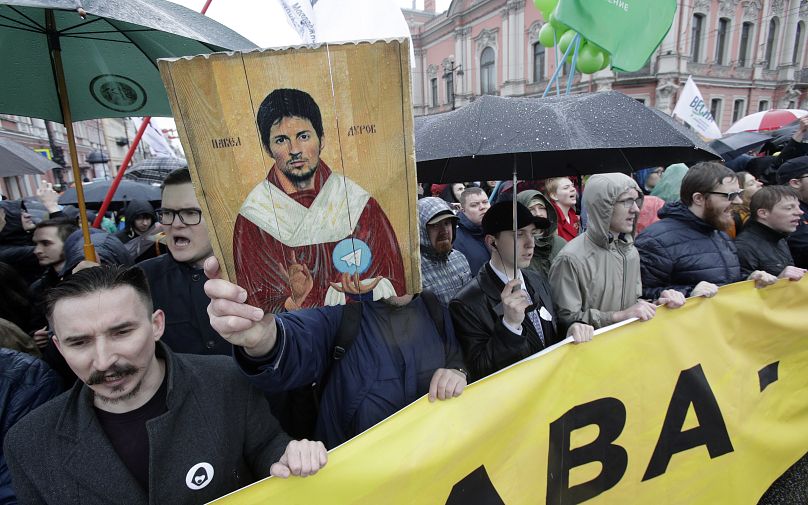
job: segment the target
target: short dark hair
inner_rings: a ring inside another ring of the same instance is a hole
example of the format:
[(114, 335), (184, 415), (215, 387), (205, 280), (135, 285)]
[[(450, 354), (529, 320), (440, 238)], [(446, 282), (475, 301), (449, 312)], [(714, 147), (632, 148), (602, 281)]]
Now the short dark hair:
[(799, 192), (795, 189), (789, 186), (781, 185), (774, 185), (760, 188), (752, 197), (750, 203), (750, 214), (752, 219), (757, 219), (757, 211), (762, 209), (770, 211), (782, 200), (788, 198), (793, 198), (799, 202), (800, 196)]
[(79, 229), (75, 221), (71, 219), (62, 217), (63, 218), (56, 218), (44, 220), (36, 224), (35, 230), (50, 227), (56, 227), (58, 236), (63, 243), (67, 241), (67, 239), (71, 234)]
[(49, 290), (46, 296), (46, 315), (48, 320), (52, 322), (54, 308), (57, 302), (64, 299), (78, 297), (104, 290), (110, 290), (120, 287), (132, 287), (140, 297), (146, 307), (149, 314), (153, 313), (153, 304), (147, 279), (143, 270), (136, 266), (129, 267), (118, 265), (103, 265), (79, 271)]
[(715, 187), (723, 183), (725, 179), (730, 178), (735, 179), (737, 174), (721, 163), (709, 161), (697, 163), (690, 168), (682, 180), (680, 191), (680, 200), (687, 206), (693, 205), (693, 193), (700, 193), (704, 194), (715, 189)]
[(256, 119), (259, 130), (261, 141), (267, 151), (270, 152), (270, 128), (286, 117), (298, 117), (309, 120), (319, 139), (323, 137), (322, 119), (319, 107), (311, 95), (301, 90), (295, 89), (281, 88), (273, 91), (266, 96), (259, 107)]
[(173, 186), (185, 184), (192, 184), (192, 181), (189, 170), (186, 166), (175, 170), (170, 173), (163, 182), (161, 189), (162, 190), (169, 186)]
[(465, 207), (465, 203), (468, 197), (472, 195), (485, 194), (484, 190), (477, 186), (473, 186), (465, 189), (461, 194), (459, 200), (461, 207)]

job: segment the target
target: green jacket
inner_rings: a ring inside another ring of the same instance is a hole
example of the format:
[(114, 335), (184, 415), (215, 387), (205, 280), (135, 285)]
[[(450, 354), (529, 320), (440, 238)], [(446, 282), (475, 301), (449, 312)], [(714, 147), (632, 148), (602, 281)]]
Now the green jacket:
[(518, 193), (517, 197), (517, 201), (527, 207), (530, 201), (539, 198), (543, 201), (547, 211), (547, 218), (551, 224), (549, 229), (545, 232), (544, 236), (535, 239), (534, 254), (528, 269), (541, 273), (545, 278), (549, 277), (550, 266), (553, 260), (567, 242), (557, 235), (557, 216), (552, 207), (548, 198), (538, 191), (534, 190), (526, 190)]

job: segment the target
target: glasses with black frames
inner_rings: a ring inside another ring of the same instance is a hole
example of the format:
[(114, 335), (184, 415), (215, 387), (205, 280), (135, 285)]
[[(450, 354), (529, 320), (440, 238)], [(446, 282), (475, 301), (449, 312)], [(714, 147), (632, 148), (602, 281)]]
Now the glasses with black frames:
[(739, 191), (729, 193), (725, 192), (721, 192), (709, 191), (705, 192), (705, 194), (711, 194), (724, 196), (728, 201), (732, 201), (741, 197), (744, 191), (743, 189)]
[(196, 225), (200, 223), (202, 215), (201, 209), (197, 208), (169, 209), (170, 208), (160, 208), (155, 211), (158, 221), (163, 225), (170, 226), (178, 216), (181, 222), (186, 225)]

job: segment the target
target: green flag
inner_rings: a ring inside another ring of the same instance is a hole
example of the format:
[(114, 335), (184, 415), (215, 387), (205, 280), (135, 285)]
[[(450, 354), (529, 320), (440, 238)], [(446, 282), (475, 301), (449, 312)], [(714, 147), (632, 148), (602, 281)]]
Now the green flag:
[(554, 13), (556, 19), (579, 33), (585, 38), (612, 54), (612, 66), (617, 69), (627, 71), (636, 71), (643, 67), (653, 52), (659, 45), (671, 27), (676, 8), (676, 0), (560, 0)]

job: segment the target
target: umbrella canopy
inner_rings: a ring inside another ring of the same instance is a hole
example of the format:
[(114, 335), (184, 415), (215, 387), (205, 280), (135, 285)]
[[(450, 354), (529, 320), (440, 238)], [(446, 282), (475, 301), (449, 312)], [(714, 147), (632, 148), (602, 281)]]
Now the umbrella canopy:
[[(4, 69), (6, 78), (0, 81), (0, 112), (40, 118), (64, 123), (50, 51), (57, 43), (61, 50), (61, 58), (73, 121), (109, 117), (125, 117), (137, 115), (171, 116), (167, 95), (156, 65), (157, 58), (186, 56), (225, 50), (255, 48), (254, 44), (223, 25), (177, 4), (162, 0), (4, 0), (0, 6), (0, 68)], [(54, 27), (48, 27), (47, 12), (53, 12)]]
[(711, 148), (725, 159), (732, 159), (753, 149), (759, 148), (764, 144), (772, 140), (770, 136), (765, 134), (754, 132), (738, 132), (710, 142), (709, 144)]
[(647, 107), (626, 95), (614, 91), (598, 93), (540, 98), (508, 98), (485, 95), (458, 110), (442, 114), (415, 118), (415, 145), (419, 181), (454, 182), (473, 180), (508, 179), (515, 169), (520, 179), (538, 179), (555, 176), (621, 171), (626, 172), (650, 166), (664, 166), (677, 162), (691, 162), (720, 158), (708, 146), (671, 118)]
[[(161, 190), (159, 184), (149, 184), (126, 180), (120, 182), (112, 201), (120, 206), (125, 202), (133, 200), (146, 200), (152, 202), (160, 202), (161, 198)], [(97, 206), (102, 203), (112, 183), (112, 180), (98, 181), (83, 183), (85, 199), (88, 206)], [(68, 205), (77, 203), (77, 196), (75, 187), (63, 192), (59, 199), (59, 204)]]
[(746, 116), (740, 119), (731, 126), (726, 132), (727, 134), (748, 131), (763, 131), (776, 130), (808, 114), (808, 111), (797, 109), (773, 109), (771, 110), (754, 113)]
[(58, 164), (39, 154), (30, 148), (8, 139), (0, 138), (0, 177), (4, 177), (24, 175), (41, 175), (54, 168), (61, 168)]
[(161, 184), (170, 173), (175, 170), (181, 168), (187, 168), (188, 164), (186, 160), (182, 158), (160, 156), (146, 159), (131, 166), (126, 172), (124, 176), (125, 179), (148, 183), (156, 183)]

